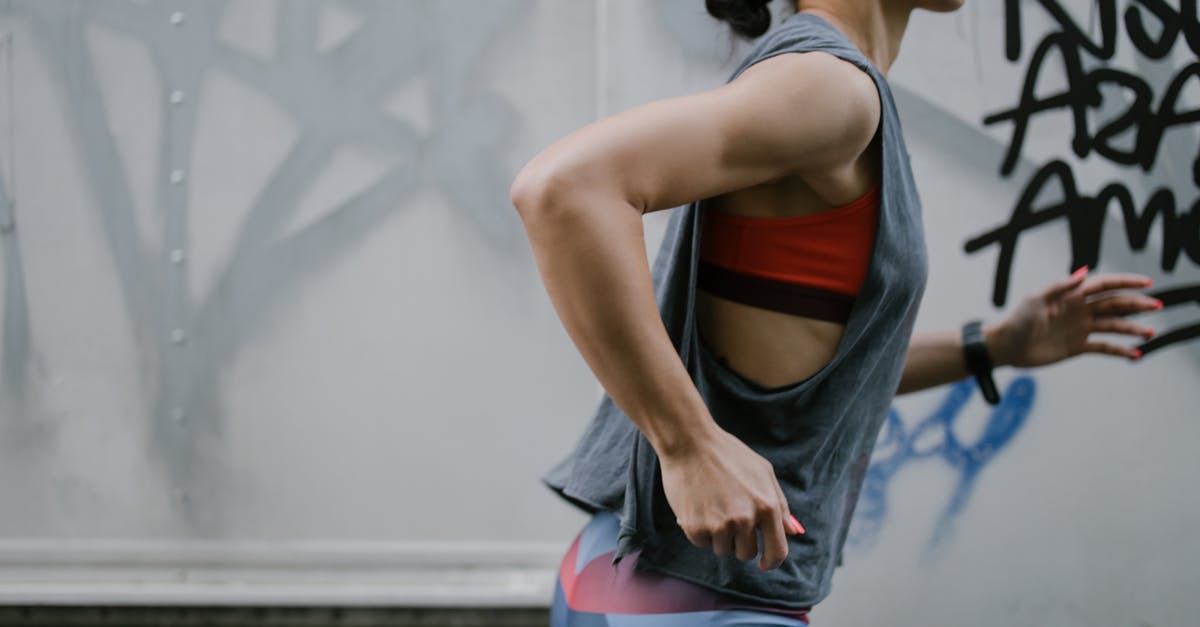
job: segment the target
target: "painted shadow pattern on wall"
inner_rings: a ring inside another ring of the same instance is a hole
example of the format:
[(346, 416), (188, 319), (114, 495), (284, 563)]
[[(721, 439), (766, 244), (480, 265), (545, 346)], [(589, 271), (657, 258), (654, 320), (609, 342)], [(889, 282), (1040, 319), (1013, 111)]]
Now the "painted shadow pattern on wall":
[[(504, 159), (517, 119), (513, 108), (503, 97), (478, 84), (477, 73), (495, 36), (530, 7), (529, 0), (469, 2), (358, 0), (351, 2), (133, 2), (129, 0), (15, 0), (1, 5), (11, 19), (27, 22), (35, 50), (54, 84), (115, 268), (124, 308), (134, 332), (145, 406), (135, 413), (150, 420), (148, 449), (162, 477), (163, 494), (188, 536), (221, 535), (224, 487), (232, 481), (218, 437), (224, 425), (218, 378), (242, 348), (270, 325), (307, 281), (355, 248), (368, 234), (401, 209), (420, 185), (432, 185), (499, 246), (520, 245), (521, 238), (494, 200), (506, 197), (511, 176)], [(188, 186), (191, 182), (193, 146), (202, 139), (195, 106), (214, 74), (270, 101), (298, 132), (240, 218), (228, 256), (203, 292), (189, 285)], [(37, 481), (39, 451), (56, 437), (53, 421), (31, 421), (37, 403), (38, 347), (33, 344), (27, 278), (22, 268), (21, 234), (9, 187), (0, 179), (0, 251), (4, 256), (3, 333), (0, 340), (0, 426), (10, 435), (1, 446), (18, 446), (28, 454), (4, 457), (19, 467), (1, 474), (19, 482)], [(158, 82), (161, 117), (152, 206), (161, 216), (161, 234), (151, 234), (136, 213), (128, 172), (109, 121), (93, 41), (96, 31), (145, 51)], [(360, 185), (332, 209), (288, 231), (309, 183), (329, 167), (338, 148), (347, 144), (377, 148), (395, 157), (391, 166)], [(229, 10), (270, 10), (274, 41), (259, 53), (229, 44), (219, 32)], [(419, 83), (428, 119), (419, 123), (388, 112), (396, 92)], [(47, 516), (32, 500), (19, 514), (31, 529)], [(333, 33), (325, 26), (330, 11), (337, 13)], [(471, 171), (471, 184), (463, 185), (461, 172)]]

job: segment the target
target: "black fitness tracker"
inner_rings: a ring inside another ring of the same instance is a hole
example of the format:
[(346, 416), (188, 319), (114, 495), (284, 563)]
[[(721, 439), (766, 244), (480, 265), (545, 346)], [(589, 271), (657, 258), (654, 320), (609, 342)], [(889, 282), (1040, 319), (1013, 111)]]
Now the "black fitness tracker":
[(991, 406), (999, 403), (999, 395), (992, 375), (993, 363), (988, 353), (981, 329), (982, 324), (981, 320), (970, 320), (962, 328), (962, 337), (963, 351), (967, 369), (976, 380), (984, 398)]

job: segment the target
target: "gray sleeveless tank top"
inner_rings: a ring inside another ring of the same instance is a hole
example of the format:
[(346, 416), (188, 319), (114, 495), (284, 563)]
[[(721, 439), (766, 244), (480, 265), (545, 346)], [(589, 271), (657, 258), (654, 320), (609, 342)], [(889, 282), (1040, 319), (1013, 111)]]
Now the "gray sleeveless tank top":
[(813, 375), (789, 385), (765, 388), (745, 379), (711, 354), (699, 339), (693, 312), (701, 227), (706, 198), (674, 209), (651, 271), (660, 312), (668, 333), (716, 423), (772, 462), (791, 510), (806, 527), (807, 534), (788, 536), (789, 553), (782, 567), (760, 572), (756, 560), (744, 561), (692, 545), (678, 526), (663, 494), (658, 457), (644, 436), (606, 393), (572, 452), (542, 475), (541, 481), (566, 500), (590, 513), (602, 509), (616, 512), (623, 521), (614, 562), (640, 548), (636, 566), (685, 579), (751, 602), (798, 608), (814, 605), (828, 595), (834, 568), (841, 564), (842, 549), (871, 451), (895, 395), (927, 274), (927, 257), (920, 207), (898, 116), (887, 81), (861, 51), (829, 22), (810, 13), (793, 13), (764, 36), (728, 80), (732, 80), (753, 63), (781, 53), (823, 51), (855, 64), (876, 82), (881, 103), (882, 163), (878, 226), (867, 274), (832, 360)]

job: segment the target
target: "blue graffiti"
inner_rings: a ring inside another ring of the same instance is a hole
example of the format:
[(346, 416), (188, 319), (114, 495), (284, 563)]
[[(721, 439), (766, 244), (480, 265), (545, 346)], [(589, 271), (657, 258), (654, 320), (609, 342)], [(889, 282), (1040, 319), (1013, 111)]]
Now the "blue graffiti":
[[(953, 385), (944, 399), (934, 412), (909, 432), (894, 406), (890, 411), (864, 479), (847, 542), (857, 548), (868, 548), (875, 543), (888, 513), (887, 493), (889, 482), (900, 470), (911, 462), (928, 458), (939, 458), (960, 474), (958, 482), (926, 546), (926, 557), (930, 556), (950, 537), (955, 519), (963, 511), (981, 471), (1012, 439), (1025, 423), (1034, 401), (1037, 386), (1030, 376), (1020, 376), (1011, 382), (998, 405), (992, 408), (983, 433), (973, 445), (964, 445), (955, 434), (953, 426), (976, 389), (974, 380), (966, 379)], [(929, 440), (930, 432), (938, 432), (935, 446), (923, 447), (917, 444)]]

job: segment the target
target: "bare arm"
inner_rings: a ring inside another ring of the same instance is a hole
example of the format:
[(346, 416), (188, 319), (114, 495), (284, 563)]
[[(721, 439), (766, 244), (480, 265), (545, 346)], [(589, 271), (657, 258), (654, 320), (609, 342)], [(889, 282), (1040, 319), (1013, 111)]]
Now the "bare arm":
[[(1088, 338), (1091, 333), (1115, 333), (1144, 338), (1152, 337), (1154, 330), (1123, 318), (1129, 314), (1160, 309), (1162, 303), (1150, 296), (1117, 291), (1150, 287), (1150, 277), (1134, 274), (1102, 274), (1087, 278), (1086, 268), (1070, 277), (1053, 282), (1042, 289), (1025, 296), (1009, 315), (998, 321), (983, 324), (984, 339), (994, 366), (1034, 367), (1052, 364), (1085, 353), (1097, 353), (1133, 359), (1141, 358), (1137, 349)], [(969, 376), (963, 355), (960, 329), (917, 334), (913, 336), (897, 393), (902, 394), (953, 382)]]
[[(964, 359), (961, 329), (914, 333), (911, 340), (897, 394), (909, 393), (957, 381), (970, 376)], [(984, 340), (995, 367), (1008, 365), (1001, 338), (997, 334), (998, 328), (996, 323), (985, 323), (982, 328)]]
[(621, 112), (580, 129), (539, 153), (524, 167), (512, 185), (511, 196), (525, 226), (539, 271), (565, 330), (612, 399), (644, 433), (662, 461), (664, 489), (680, 525), (693, 543), (748, 560), (758, 553), (753, 529), (761, 527), (764, 543), (762, 567), (775, 568), (786, 556), (787, 504), (769, 463), (715, 424), (669, 338), (658, 311), (643, 242), (642, 217), (645, 212), (664, 209), (786, 176), (850, 166), (868, 144), (879, 121), (878, 95), (868, 75), (825, 53), (788, 54), (760, 61), (731, 82), (711, 91), (657, 101)]

